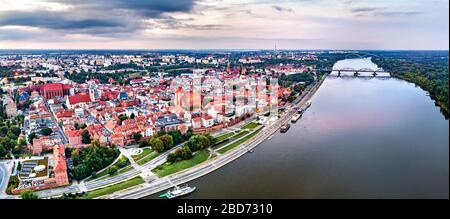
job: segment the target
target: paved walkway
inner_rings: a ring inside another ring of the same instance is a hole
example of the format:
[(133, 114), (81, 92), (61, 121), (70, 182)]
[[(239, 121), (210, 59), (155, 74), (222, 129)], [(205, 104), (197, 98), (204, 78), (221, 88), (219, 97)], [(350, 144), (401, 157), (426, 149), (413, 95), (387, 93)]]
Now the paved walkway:
[(8, 182), (9, 177), (8, 173), (8, 169), (6, 165), (6, 162), (1, 162), (0, 165), (0, 198), (3, 198), (6, 194), (6, 189)]
[(131, 156), (128, 150), (128, 149), (123, 148), (119, 148), (120, 151), (122, 155), (129, 159), (130, 162), (132, 167), (138, 170), (139, 170), (141, 166), (137, 164)]

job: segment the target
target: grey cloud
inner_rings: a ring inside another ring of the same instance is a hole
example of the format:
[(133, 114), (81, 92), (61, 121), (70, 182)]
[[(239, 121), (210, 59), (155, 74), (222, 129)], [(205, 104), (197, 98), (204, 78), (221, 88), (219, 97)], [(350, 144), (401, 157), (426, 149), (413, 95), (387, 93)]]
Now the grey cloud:
[(294, 10), (290, 8), (281, 7), (279, 6), (273, 5), (272, 8), (280, 12), (294, 12)]
[(195, 24), (190, 24), (186, 22), (193, 21), (195, 20), (193, 18), (181, 19), (177, 19), (173, 17), (169, 16), (163, 16), (163, 17), (156, 19), (155, 19), (151, 22), (152, 26), (163, 29), (184, 29), (205, 30), (215, 30), (222, 29), (227, 27), (227, 25), (203, 24), (201, 25)]
[(112, 34), (137, 31), (143, 24), (143, 20), (159, 18), (166, 13), (175, 12), (187, 12), (191, 11), (197, 0), (172, 0), (168, 1), (164, 0), (99, 0), (95, 1), (85, 0), (48, 0), (51, 2), (55, 2), (73, 6), (69, 12), (64, 12), (40, 10), (36, 11), (7, 11), (0, 13), (0, 26), (14, 25), (23, 26), (27, 26), (66, 31), (95, 34), (105, 34), (110, 33)]
[(378, 11), (383, 9), (385, 8), (373, 7), (363, 7), (359, 8), (354, 8), (350, 10), (355, 13), (364, 12), (369, 12)]
[(96, 18), (92, 17), (84, 18), (75, 18), (63, 13), (49, 13), (46, 11), (38, 11), (24, 12), (12, 11), (10, 12), (6, 12), (0, 13), (0, 17), (3, 17), (0, 20), (0, 26), (10, 25), (27, 26), (46, 28), (53, 29), (87, 29), (97, 27), (112, 27), (124, 25), (117, 20), (103, 19)]
[(374, 13), (374, 15), (385, 16), (403, 16), (414, 15), (418, 15), (422, 13), (419, 11), (385, 11), (387, 12), (382, 12)]
[(421, 12), (419, 11), (406, 11), (394, 10), (384, 7), (362, 7), (358, 8), (353, 8), (352, 7), (351, 12), (355, 14), (359, 17), (376, 16), (385, 16), (389, 17), (396, 16), (401, 16), (414, 15), (421, 14)]

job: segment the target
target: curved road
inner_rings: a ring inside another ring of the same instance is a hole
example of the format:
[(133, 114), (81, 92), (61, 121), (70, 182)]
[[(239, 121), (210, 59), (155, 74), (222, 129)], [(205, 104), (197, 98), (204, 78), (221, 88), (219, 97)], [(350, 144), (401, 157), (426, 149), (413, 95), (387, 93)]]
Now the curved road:
[(8, 170), (8, 169), (5, 162), (0, 162), (0, 198), (2, 198), (6, 197), (6, 193), (5, 193), (7, 186), (9, 177)]

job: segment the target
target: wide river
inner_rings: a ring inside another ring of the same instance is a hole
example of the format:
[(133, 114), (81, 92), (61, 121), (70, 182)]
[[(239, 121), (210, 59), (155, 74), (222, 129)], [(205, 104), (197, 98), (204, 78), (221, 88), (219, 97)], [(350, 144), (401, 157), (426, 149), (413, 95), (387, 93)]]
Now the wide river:
[[(267, 140), (257, 147), (254, 153), (249, 153), (216, 171), (189, 183), (189, 185), (196, 186), (198, 190), (186, 198), (449, 198), (449, 123), (440, 112), (426, 92), (410, 83), (392, 78), (378, 78), (328, 77), (312, 99), (312, 105), (298, 122), (292, 125), (286, 134), (277, 133), (271, 140)], [(337, 62), (334, 67), (377, 68), (369, 59), (350, 59)]]

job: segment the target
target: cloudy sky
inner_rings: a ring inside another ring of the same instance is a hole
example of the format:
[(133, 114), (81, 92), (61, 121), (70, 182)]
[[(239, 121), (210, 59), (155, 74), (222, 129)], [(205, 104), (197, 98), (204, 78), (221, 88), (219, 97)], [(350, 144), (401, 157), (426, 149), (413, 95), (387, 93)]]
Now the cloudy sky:
[(285, 49), (449, 49), (449, 0), (254, 0), (0, 0), (0, 49), (161, 49), (272, 49), (276, 46)]

